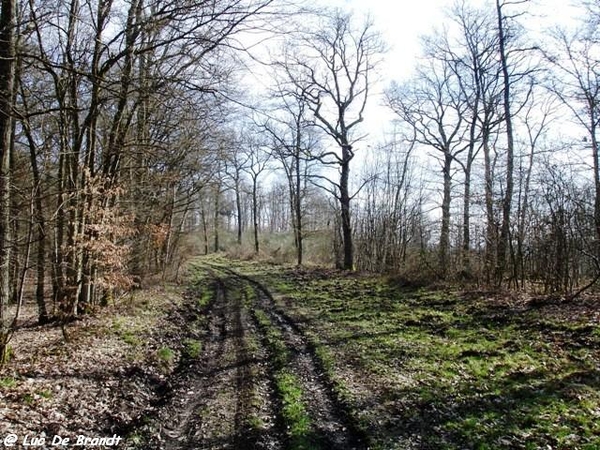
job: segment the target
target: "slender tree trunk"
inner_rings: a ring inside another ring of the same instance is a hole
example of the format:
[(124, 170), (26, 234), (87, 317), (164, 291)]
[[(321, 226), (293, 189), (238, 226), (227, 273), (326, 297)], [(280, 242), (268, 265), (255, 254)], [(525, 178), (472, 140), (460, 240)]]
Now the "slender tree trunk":
[(510, 103), (511, 99), (510, 84), (510, 78), (506, 50), (506, 38), (504, 26), (504, 20), (500, 0), (496, 0), (496, 5), (498, 24), (500, 59), (502, 71), (503, 83), (503, 105), (505, 118), (507, 143), (506, 164), (506, 181), (505, 192), (502, 204), (502, 220), (500, 230), (500, 238), (498, 244), (496, 283), (500, 285), (506, 272), (507, 258), (507, 254), (509, 247), (512, 199), (514, 186), (513, 174), (514, 170), (514, 137)]
[(206, 211), (204, 203), (204, 200), (202, 200), (201, 217), (202, 224), (202, 228), (204, 243), (204, 254), (208, 256), (209, 250), (208, 229), (207, 224)]
[(517, 251), (516, 260), (516, 278), (518, 279), (520, 274), (521, 287), (524, 286), (526, 276), (525, 269), (523, 246), (525, 240), (526, 220), (529, 207), (529, 200), (531, 176), (532, 172), (535, 152), (535, 146), (532, 142), (531, 146), (523, 189), (523, 197), (519, 206)]
[(30, 201), (30, 205), (28, 229), (25, 252), (24, 253), (24, 258), (23, 267), (20, 273), (19, 272), (17, 295), (15, 301), (17, 308), (14, 321), (19, 317), (23, 302), (24, 289), (26, 277), (29, 269), (29, 263), (34, 232), (35, 223), (34, 214), (34, 204), (33, 191), (32, 193), (32, 197)]
[(168, 227), (166, 236), (163, 245), (161, 252), (161, 257), (162, 281), (166, 280), (167, 271), (171, 257), (171, 248), (173, 237), (174, 232), (175, 234), (174, 225), (175, 208), (176, 196), (176, 186), (173, 184), (172, 188), (171, 199), (168, 212)]
[[(470, 255), (471, 251), (470, 226), (470, 213), (471, 191), (471, 182), (472, 160), (468, 159), (465, 169), (464, 197), (463, 202), (463, 232), (462, 255), (462, 269), (465, 276), (470, 278), (471, 272), (471, 264)], [(468, 157), (470, 159), (470, 151)]]
[(54, 249), (53, 280), (54, 300), (60, 309), (64, 301), (64, 296), (66, 281), (65, 269), (64, 240), (66, 226), (65, 207), (65, 154), (67, 147), (64, 141), (66, 140), (64, 133), (61, 133), (61, 150), (58, 163), (58, 194), (56, 200), (56, 223), (54, 231)]
[[(10, 233), (12, 245), (10, 252), (11, 266), (9, 278), (10, 280), (10, 303), (17, 304), (19, 292), (19, 279), (23, 263), (21, 251), (23, 247), (17, 243), (22, 239), (22, 232), (21, 222), (23, 218), (20, 211), (21, 206), (15, 197), (11, 192), (11, 198), (10, 215), (11, 219), (10, 224), (11, 228)], [(14, 142), (10, 158), (10, 172), (15, 174), (15, 163)], [(10, 133), (14, 136), (14, 130)]]
[(0, 365), (5, 362), (8, 342), (12, 329), (7, 313), (7, 308), (10, 297), (10, 267), (11, 253), (10, 218), (11, 200), (10, 183), (11, 151), (13, 144), (12, 107), (13, 107), (15, 76), (15, 54), (16, 0), (2, 0), (0, 14)]
[[(298, 139), (295, 155), (295, 178), (296, 176), (295, 185), (296, 194), (295, 197), (294, 211), (296, 226), (297, 260), (297, 265), (301, 266), (303, 262), (303, 237), (302, 214), (302, 186), (301, 169), (300, 165), (301, 161), (300, 156), (300, 143)], [(298, 137), (300, 137), (298, 133)]]
[(470, 277), (471, 273), (470, 248), (471, 244), (470, 235), (470, 214), (471, 192), (471, 176), (473, 161), (475, 156), (477, 121), (479, 110), (481, 86), (480, 85), (477, 62), (475, 62), (475, 87), (476, 91), (472, 111), (472, 119), (469, 128), (469, 144), (466, 164), (464, 170), (465, 177), (463, 207), (463, 238), (462, 261), (462, 269), (466, 277)]
[(252, 180), (253, 181), (252, 196), (252, 213), (253, 219), (254, 241), (254, 249), (256, 254), (260, 253), (259, 252), (258, 226), (258, 213), (257, 182), (257, 178), (255, 175)]
[(36, 273), (36, 302), (38, 309), (38, 324), (46, 324), (49, 320), (49, 315), (46, 305), (44, 292), (45, 290), (45, 278), (46, 256), (46, 235), (42, 209), (38, 210), (38, 202), (40, 198), (39, 189), (36, 189), (36, 214), (38, 218), (37, 233)]
[(489, 131), (484, 130), (483, 135), (484, 166), (485, 176), (485, 196), (486, 218), (486, 236), (485, 259), (484, 265), (486, 277), (486, 283), (490, 283), (497, 259), (496, 258), (497, 238), (493, 200), (493, 170), (492, 166)]
[(596, 230), (597, 245), (596, 254), (600, 259), (600, 157), (598, 145), (599, 145), (597, 135), (597, 120), (595, 112), (595, 109), (591, 109), (590, 135), (591, 139), (593, 161), (595, 193), (594, 206), (594, 222)]
[(36, 264), (36, 301), (38, 308), (38, 322), (41, 324), (47, 323), (49, 319), (44, 297), (45, 281), (46, 254), (46, 228), (43, 210), (41, 180), (37, 160), (36, 145), (27, 122), (24, 122), (23, 127), (29, 145), (31, 166), (34, 188), (32, 194), (34, 198), (34, 213), (36, 224), (36, 239), (37, 243)]
[(242, 210), (241, 198), (240, 185), (239, 174), (237, 172), (235, 182), (235, 196), (237, 215), (237, 244), (240, 245), (242, 244), (242, 235), (243, 229)]
[(221, 188), (220, 184), (217, 184), (215, 189), (214, 206), (213, 226), (214, 234), (214, 243), (213, 250), (215, 253), (219, 251), (219, 231), (220, 223), (219, 219), (220, 197), (220, 188)]

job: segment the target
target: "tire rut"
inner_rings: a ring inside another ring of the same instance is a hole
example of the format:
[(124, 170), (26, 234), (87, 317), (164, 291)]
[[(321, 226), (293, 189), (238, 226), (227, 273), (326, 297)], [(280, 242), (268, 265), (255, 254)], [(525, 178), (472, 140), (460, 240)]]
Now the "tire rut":
[(297, 375), (301, 383), (304, 394), (303, 398), (322, 448), (337, 450), (365, 449), (367, 447), (351, 420), (348, 412), (338, 400), (332, 388), (331, 380), (327, 379), (320, 363), (314, 352), (314, 348), (294, 321), (278, 309), (272, 295), (266, 287), (252, 278), (228, 268), (214, 267), (214, 269), (222, 271), (230, 275), (232, 281), (241, 287), (249, 285), (252, 289), (256, 299), (254, 307), (263, 311), (281, 332), (286, 346), (292, 355), (289, 365), (293, 373)]
[(173, 391), (171, 400), (161, 412), (159, 430), (157, 438), (160, 449), (169, 450), (196, 448), (192, 445), (197, 443), (196, 434), (198, 412), (203, 410), (215, 395), (210, 380), (214, 374), (218, 374), (220, 370), (217, 363), (223, 358), (225, 351), (225, 327), (224, 292), (218, 284), (215, 288), (213, 305), (208, 312), (210, 318), (207, 335), (204, 340), (203, 363), (201, 367), (195, 367), (187, 373), (185, 377)]
[(208, 312), (209, 319), (202, 357), (191, 365), (183, 378), (173, 390), (169, 401), (158, 415), (158, 433), (150, 444), (155, 448), (166, 450), (231, 449), (239, 450), (252, 449), (277, 450), (281, 448), (279, 434), (275, 426), (275, 407), (270, 402), (272, 387), (267, 370), (267, 364), (261, 359), (266, 357), (265, 349), (252, 343), (256, 342), (256, 331), (243, 304), (241, 294), (229, 286), (226, 281), (216, 276), (213, 304)]

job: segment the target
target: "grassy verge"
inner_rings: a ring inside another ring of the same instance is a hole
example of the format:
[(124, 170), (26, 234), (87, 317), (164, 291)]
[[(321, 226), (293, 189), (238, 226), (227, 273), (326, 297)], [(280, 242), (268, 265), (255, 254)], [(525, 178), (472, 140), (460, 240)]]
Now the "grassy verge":
[(303, 326), (341, 400), (350, 404), (354, 419), (369, 436), (374, 448), (497, 449), (501, 448), (585, 450), (600, 449), (600, 314), (594, 304), (583, 301), (575, 304), (533, 307), (525, 299), (507, 295), (465, 294), (451, 291), (403, 290), (387, 278), (320, 270), (276, 270), (272, 267), (262, 268), (253, 263), (247, 270), (283, 295), (278, 298), (281, 307)]

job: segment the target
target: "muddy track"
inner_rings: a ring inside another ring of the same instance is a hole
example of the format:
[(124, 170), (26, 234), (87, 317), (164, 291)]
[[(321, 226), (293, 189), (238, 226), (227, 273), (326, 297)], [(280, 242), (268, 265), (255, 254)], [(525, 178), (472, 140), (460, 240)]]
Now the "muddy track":
[(273, 402), (272, 383), (268, 370), (266, 350), (256, 343), (260, 341), (256, 336), (256, 330), (243, 304), (240, 292), (230, 287), (226, 281), (215, 276), (214, 293), (211, 305), (205, 313), (209, 318), (201, 357), (193, 362), (186, 368), (170, 394), (168, 401), (160, 409), (155, 421), (156, 430), (148, 445), (154, 448), (167, 450), (230, 449), (269, 449), (276, 450), (282, 448), (276, 423), (276, 407)]
[[(228, 268), (207, 265), (208, 272), (213, 281), (211, 301), (207, 307), (194, 306), (195, 298), (190, 298), (190, 327), (197, 326), (194, 315), (204, 317), (203, 330), (192, 329), (194, 336), (201, 335), (202, 355), (194, 359), (184, 359), (171, 380), (172, 387), (153, 415), (150, 425), (139, 432), (147, 436), (143, 447), (166, 450), (232, 449), (237, 450), (277, 450), (306, 448), (339, 450), (366, 449), (365, 440), (353, 424), (348, 408), (339, 402), (333, 388), (332, 380), (328, 379), (313, 346), (293, 320), (278, 308), (269, 290), (256, 280)], [(290, 423), (284, 416), (284, 400), (278, 384), (283, 369), (293, 375), (301, 392), (301, 402), (310, 422), (309, 440), (300, 445), (290, 434)], [(286, 350), (285, 367), (281, 367), (281, 358), (277, 357), (266, 328), (257, 318), (258, 312), (268, 319), (269, 329), (276, 331), (278, 345)]]
[(302, 385), (303, 398), (318, 438), (318, 446), (325, 449), (340, 450), (363, 449), (367, 447), (364, 438), (357, 430), (345, 405), (338, 401), (332, 387), (332, 381), (327, 378), (320, 362), (315, 353), (314, 348), (294, 321), (277, 307), (272, 295), (266, 287), (252, 278), (231, 269), (213, 265), (213, 269), (226, 273), (229, 277), (228, 282), (237, 286), (241, 289), (246, 286), (250, 286), (254, 294), (255, 301), (253, 307), (262, 310), (269, 318), (272, 324), (279, 329), (291, 356), (289, 364), (292, 372), (297, 375)]

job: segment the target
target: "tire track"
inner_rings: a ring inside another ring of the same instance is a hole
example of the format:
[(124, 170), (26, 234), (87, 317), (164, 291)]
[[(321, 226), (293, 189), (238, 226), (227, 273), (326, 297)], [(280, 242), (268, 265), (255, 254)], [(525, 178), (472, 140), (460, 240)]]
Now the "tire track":
[[(173, 391), (171, 400), (161, 412), (158, 437), (159, 449), (170, 450), (187, 449), (196, 448), (192, 445), (199, 444), (197, 439), (198, 427), (197, 421), (199, 412), (203, 411), (214, 398), (216, 393), (211, 387), (211, 378), (221, 371), (218, 362), (222, 360), (226, 351), (225, 346), (226, 319), (224, 291), (220, 285), (216, 283), (213, 304), (208, 313), (210, 319), (208, 324), (207, 337), (203, 340), (204, 346), (202, 361), (202, 366), (189, 371), (185, 377)], [(205, 448), (201, 446), (197, 448)]]
[(292, 372), (297, 375), (302, 384), (304, 394), (303, 398), (322, 448), (337, 450), (365, 449), (367, 447), (362, 437), (352, 422), (351, 417), (346, 409), (338, 400), (331, 387), (332, 383), (326, 377), (319, 361), (315, 355), (314, 350), (301, 330), (289, 317), (279, 310), (269, 290), (256, 280), (227, 268), (219, 266), (211, 266), (212, 268), (226, 273), (230, 276), (230, 280), (240, 286), (249, 285), (254, 293), (255, 301), (255, 307), (263, 311), (280, 331), (287, 347), (292, 355), (289, 365)]
[(252, 449), (281, 450), (279, 434), (275, 426), (275, 408), (270, 402), (272, 388), (267, 371), (267, 364), (260, 360), (266, 357), (265, 349), (255, 345), (256, 333), (243, 303), (242, 294), (231, 286), (228, 280), (215, 277), (214, 299), (208, 311), (209, 319), (202, 357), (191, 365), (173, 391), (169, 401), (158, 414), (158, 433), (150, 443), (155, 448), (166, 450), (232, 449), (241, 450)]

